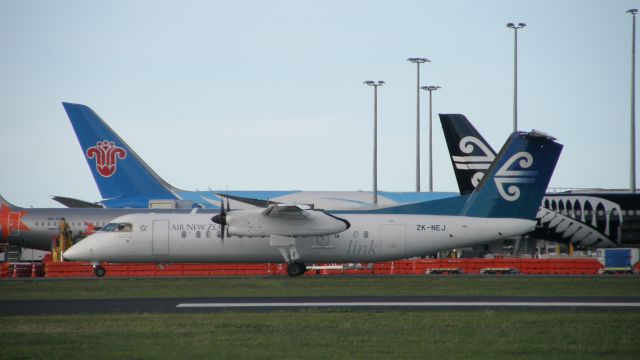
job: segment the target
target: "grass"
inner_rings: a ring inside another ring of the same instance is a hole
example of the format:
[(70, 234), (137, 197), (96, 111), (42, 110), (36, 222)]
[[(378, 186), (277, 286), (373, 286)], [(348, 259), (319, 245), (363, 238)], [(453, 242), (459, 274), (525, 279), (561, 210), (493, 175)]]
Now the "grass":
[[(298, 310), (271, 312), (252, 311), (196, 313), (5, 316), (0, 319), (0, 359), (58, 358), (63, 359), (199, 359), (203, 358), (260, 359), (304, 358), (309, 359), (389, 359), (418, 358), (451, 359), (636, 359), (639, 352), (640, 311), (415, 311), (335, 310)], [(407, 277), (257, 278), (148, 279), (113, 279), (0, 281), (2, 300), (173, 297), (353, 295), (438, 295), (603, 296), (640, 296), (640, 277), (553, 277), (411, 276)]]
[(2, 359), (51, 358), (147, 359), (226, 358), (282, 359), (294, 358), (317, 359), (391, 359), (414, 358), (454, 359), (636, 359), (640, 348), (637, 335), (640, 331), (640, 312), (500, 312), (482, 311), (450, 312), (382, 312), (319, 311), (293, 311), (271, 313), (257, 312), (182, 314), (88, 315), (76, 316), (19, 316), (3, 318), (0, 324), (0, 346), (3, 350)]
[(0, 281), (0, 293), (4, 300), (115, 298), (176, 297), (260, 296), (319, 296), (342, 295), (346, 296), (389, 295), (475, 295), (498, 296), (502, 295), (529, 296), (640, 296), (640, 277), (625, 276), (615, 277), (545, 277), (507, 276), (485, 277), (478, 276), (458, 277), (452, 276), (364, 277), (298, 278), (278, 277), (258, 278), (252, 277), (185, 279), (111, 279)]

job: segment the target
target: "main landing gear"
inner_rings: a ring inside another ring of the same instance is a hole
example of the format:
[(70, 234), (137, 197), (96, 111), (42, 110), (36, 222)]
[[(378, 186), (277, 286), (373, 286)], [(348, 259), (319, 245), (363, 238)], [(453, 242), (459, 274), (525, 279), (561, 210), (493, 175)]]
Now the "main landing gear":
[(297, 262), (293, 262), (289, 264), (288, 265), (288, 270), (287, 268), (288, 275), (292, 277), (296, 277), (302, 275), (306, 272), (306, 265), (303, 263)]
[(103, 266), (98, 265), (94, 265), (93, 270), (94, 274), (98, 277), (104, 277), (106, 273), (106, 271)]

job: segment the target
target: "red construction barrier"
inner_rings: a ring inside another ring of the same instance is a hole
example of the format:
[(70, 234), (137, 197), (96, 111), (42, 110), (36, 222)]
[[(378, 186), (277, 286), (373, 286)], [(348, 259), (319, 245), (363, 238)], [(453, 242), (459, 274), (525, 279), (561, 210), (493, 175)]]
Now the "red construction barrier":
[(93, 269), (91, 265), (87, 263), (71, 262), (60, 262), (56, 263), (52, 262), (44, 263), (44, 269), (45, 277), (52, 278), (75, 277), (87, 277), (94, 276)]
[[(367, 275), (371, 274), (384, 275), (419, 275), (443, 273), (477, 274), (486, 273), (554, 274), (561, 275), (597, 275), (602, 266), (596, 259), (588, 258), (519, 259), (515, 258), (498, 258), (496, 259), (418, 259), (383, 262), (372, 264), (346, 264), (338, 269), (322, 269), (307, 271), (306, 276), (339, 275)], [(133, 277), (184, 276), (192, 277), (203, 276), (287, 276), (287, 264), (241, 264), (233, 263), (193, 264), (181, 263), (161, 265), (153, 264), (135, 264), (103, 264), (108, 277)], [(3, 263), (0, 267), (0, 277), (4, 278), (17, 277), (44, 276), (52, 278), (69, 277), (95, 277), (91, 263), (73, 262), (65, 262), (55, 263), (47, 261), (42, 264), (20, 263)], [(640, 273), (640, 264), (635, 264), (636, 273)]]
[(10, 265), (9, 263), (3, 262), (4, 263), (0, 264), (0, 278), (8, 278), (9, 274), (9, 269)]

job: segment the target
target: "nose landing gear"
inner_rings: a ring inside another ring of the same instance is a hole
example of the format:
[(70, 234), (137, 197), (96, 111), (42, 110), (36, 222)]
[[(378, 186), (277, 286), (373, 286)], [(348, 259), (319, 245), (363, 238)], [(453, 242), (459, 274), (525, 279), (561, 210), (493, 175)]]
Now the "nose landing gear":
[(99, 277), (104, 277), (106, 273), (106, 271), (102, 266), (98, 265), (94, 265), (93, 267), (93, 271), (96, 276)]
[(306, 265), (303, 263), (297, 262), (293, 262), (289, 264), (287, 269), (288, 275), (292, 277), (296, 277), (302, 275), (306, 272)]

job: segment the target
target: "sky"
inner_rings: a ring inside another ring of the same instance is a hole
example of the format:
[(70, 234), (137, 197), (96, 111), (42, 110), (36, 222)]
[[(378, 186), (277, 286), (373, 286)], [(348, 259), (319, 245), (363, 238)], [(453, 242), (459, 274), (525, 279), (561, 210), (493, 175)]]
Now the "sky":
[[(16, 206), (57, 207), (50, 195), (68, 196), (93, 201), (101, 199), (61, 102), (74, 102), (90, 106), (167, 182), (182, 189), (279, 190), (372, 190), (373, 89), (363, 84), (365, 80), (385, 80), (378, 95), (378, 188), (387, 191), (415, 191), (416, 65), (406, 62), (408, 57), (426, 57), (432, 62), (421, 66), (421, 85), (442, 85), (433, 95), (433, 147), (434, 191), (458, 191), (437, 113), (464, 113), (497, 151), (513, 129), (513, 31), (505, 26), (508, 22), (525, 22), (527, 27), (518, 31), (518, 114), (520, 130), (538, 129), (553, 135), (565, 146), (550, 185), (557, 188), (629, 188), (632, 17), (624, 11), (640, 6), (636, 1), (505, 1), (403, 1), (188, 1), (4, 1), (0, 2), (0, 155), (1, 159), (0, 194)], [(421, 189), (428, 189), (428, 95), (421, 92)]]

